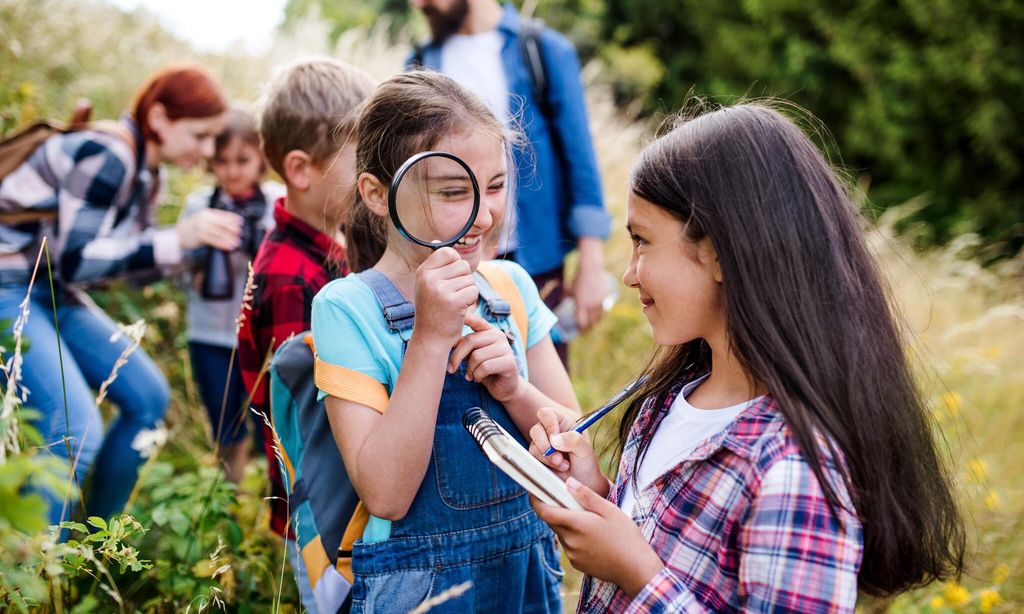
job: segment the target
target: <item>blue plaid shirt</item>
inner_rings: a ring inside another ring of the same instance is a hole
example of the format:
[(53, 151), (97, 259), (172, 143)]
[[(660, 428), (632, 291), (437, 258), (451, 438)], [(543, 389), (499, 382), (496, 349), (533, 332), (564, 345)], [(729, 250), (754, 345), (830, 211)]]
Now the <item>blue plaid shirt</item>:
[[(47, 237), (56, 277), (62, 282), (81, 283), (100, 280), (180, 262), (182, 255), (176, 231), (173, 227), (161, 229), (154, 228), (160, 176), (148, 170), (141, 148), (138, 153), (123, 138), (107, 132), (87, 130), (52, 136), (36, 149), (24, 163), (0, 182), (0, 212), (34, 212), (55, 214), (36, 221), (0, 224), (0, 284), (27, 283), (43, 238)], [(136, 143), (142, 142), (138, 129), (129, 117), (121, 122), (134, 133)]]

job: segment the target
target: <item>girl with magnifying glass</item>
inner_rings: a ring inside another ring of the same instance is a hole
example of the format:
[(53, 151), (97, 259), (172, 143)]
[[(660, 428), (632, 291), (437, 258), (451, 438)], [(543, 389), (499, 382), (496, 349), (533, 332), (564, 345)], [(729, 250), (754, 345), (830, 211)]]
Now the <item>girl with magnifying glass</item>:
[[(467, 593), (438, 607), (454, 611), (561, 612), (559, 559), (551, 532), (531, 510), (526, 492), (487, 461), (460, 422), (465, 409), (479, 405), (524, 443), (539, 406), (554, 406), (571, 420), (578, 416), (578, 403), (549, 335), (556, 318), (544, 305), (528, 274), (513, 262), (494, 262), (491, 267), (514, 282), (527, 312), (527, 330), (520, 330), (485, 277), (474, 273), (490, 251), (506, 210), (510, 136), (479, 99), (444, 75), (418, 71), (394, 77), (380, 86), (360, 116), (357, 152), (358, 189), (353, 222), (346, 231), (350, 246), (359, 246), (361, 233), (386, 233), (386, 248), (370, 269), (329, 284), (317, 295), (313, 307), (313, 336), (318, 353), (317, 380), (337, 442), (367, 519), (365, 527), (350, 526), (347, 534), (359, 537), (351, 547), (353, 579), (352, 611), (404, 612), (447, 588), (471, 582)], [(400, 189), (389, 185), (411, 155), (437, 149), (453, 155), (407, 173)], [(458, 241), (412, 241), (409, 236), (435, 231), (446, 239), (469, 219), (460, 216), (475, 192), (479, 195), (476, 216)], [(402, 232), (389, 219), (389, 200), (403, 200), (407, 184), (416, 204), (401, 213)]]

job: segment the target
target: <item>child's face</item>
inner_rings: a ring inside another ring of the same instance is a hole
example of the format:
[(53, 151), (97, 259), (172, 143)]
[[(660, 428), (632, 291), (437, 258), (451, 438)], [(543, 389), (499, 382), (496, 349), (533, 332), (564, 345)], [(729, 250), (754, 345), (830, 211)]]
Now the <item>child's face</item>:
[(219, 186), (229, 194), (234, 195), (244, 194), (252, 190), (260, 181), (263, 171), (263, 163), (259, 148), (239, 138), (231, 138), (225, 146), (215, 154), (211, 160), (210, 166)]
[[(503, 142), (491, 135), (468, 131), (453, 134), (439, 140), (431, 148), (454, 154), (466, 162), (477, 179), (480, 191), (480, 206), (478, 215), (469, 232), (452, 247), (467, 261), (473, 269), (486, 258), (491, 236), (500, 226), (507, 206), (507, 163)], [(438, 197), (428, 211), (420, 207), (413, 207), (401, 212), (403, 225), (409, 228), (444, 228), (440, 233), (450, 238), (461, 227), (468, 215), (458, 220), (443, 220), (443, 207), (448, 204), (445, 198)], [(430, 254), (428, 248), (419, 247), (393, 233), (389, 240), (389, 245), (404, 253), (414, 261), (421, 262)], [(406, 180), (414, 180), (409, 173)]]
[(628, 226), (633, 244), (629, 262), (622, 281), (628, 286), (637, 289), (644, 313), (650, 324), (654, 340), (658, 345), (673, 346), (702, 338), (713, 344), (725, 335), (724, 299), (721, 288), (721, 275), (716, 256), (708, 238), (695, 243), (686, 239), (682, 223), (654, 204), (630, 193), (628, 200)]
[(309, 175), (310, 180), (309, 191), (312, 203), (323, 203), (325, 219), (329, 220), (331, 226), (339, 226), (354, 200), (356, 173), (355, 169), (356, 149), (354, 144), (348, 144), (340, 152), (319, 167), (313, 166)]

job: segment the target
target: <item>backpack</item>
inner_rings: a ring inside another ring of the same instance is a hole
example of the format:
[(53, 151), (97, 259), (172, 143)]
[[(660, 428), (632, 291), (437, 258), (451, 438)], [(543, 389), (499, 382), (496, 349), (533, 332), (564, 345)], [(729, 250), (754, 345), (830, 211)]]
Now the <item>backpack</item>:
[[(530, 78), (531, 90), (545, 117), (550, 117), (547, 92), (547, 73), (540, 47), (540, 39), (546, 23), (541, 19), (530, 17), (520, 17), (520, 27), (519, 34), (520, 50)], [(415, 44), (410, 64), (414, 68), (419, 68), (423, 66), (423, 55), (426, 44)]]
[[(43, 119), (19, 130), (12, 135), (0, 140), (0, 181), (12, 173), (28, 160), (40, 145), (54, 135), (86, 130), (98, 131), (113, 135), (127, 143), (133, 152), (138, 152), (138, 145), (133, 134), (118, 122), (113, 120), (89, 121), (92, 109), (91, 105), (85, 101), (79, 101), (69, 122)], [(18, 210), (6, 209), (0, 212), (0, 224), (13, 225), (57, 218), (57, 209), (31, 209), (25, 208)]]
[[(329, 424), (323, 403), (317, 400), (318, 392), (317, 382), (330, 378), (333, 366), (317, 359), (311, 334), (307, 332), (288, 339), (275, 352), (269, 369), (271, 414), (274, 434), (285, 476), (285, 487), (289, 497), (290, 520), (319, 612), (336, 612), (348, 595), (354, 578), (351, 566), (352, 545), (361, 536), (369, 518), (349, 478)], [(483, 262), (478, 269), (495, 291), (509, 303), (512, 322), (525, 342), (528, 331), (528, 316), (522, 296), (509, 274), (492, 263)]]

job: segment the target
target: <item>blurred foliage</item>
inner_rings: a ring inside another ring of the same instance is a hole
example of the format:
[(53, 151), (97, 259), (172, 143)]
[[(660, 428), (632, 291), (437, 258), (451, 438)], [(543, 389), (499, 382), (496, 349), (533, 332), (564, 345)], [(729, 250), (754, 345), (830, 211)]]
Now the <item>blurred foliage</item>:
[(976, 231), (991, 242), (1005, 242), (1004, 254), (1024, 246), (1024, 176), (1021, 172), (1024, 126), (1016, 109), (1024, 95), (1024, 44), (1019, 34), (1024, 28), (1024, 4), (991, 0), (882, 2), (871, 0), (793, 2), (789, 0), (727, 0), (710, 4), (691, 0), (610, 0), (604, 18), (604, 38), (623, 47), (646, 46), (665, 65), (665, 78), (647, 96), (649, 110), (674, 110), (688, 92), (730, 99), (740, 96), (780, 95), (810, 110), (831, 130), (846, 165), (870, 178), (872, 201), (885, 208), (924, 193), (928, 202), (913, 219), (926, 221), (930, 231), (920, 236), (927, 241), (943, 241), (967, 231)]
[[(602, 65), (596, 80), (611, 84), (620, 105), (641, 98), (646, 116), (676, 112), (692, 94), (730, 101), (743, 97), (781, 96), (811, 111), (832, 133), (819, 135), (819, 143), (844, 155), (834, 160), (862, 174), (877, 212), (923, 194), (928, 204), (906, 222), (925, 222), (927, 233), (915, 232), (916, 238), (927, 243), (944, 242), (963, 232), (978, 232), (987, 242), (993, 255), (1010, 255), (1024, 246), (1024, 125), (1017, 110), (1024, 95), (1024, 37), (1024, 3), (999, 0), (932, 1), (726, 0), (711, 3), (695, 0), (546, 0), (524, 3), (536, 7), (535, 13), (574, 40), (584, 60), (595, 59)], [(398, 20), (411, 20), (423, 34), (422, 18), (399, 0), (289, 0), (288, 11), (295, 16), (316, 6), (321, 16), (335, 24), (335, 32), (373, 20), (372, 16), (391, 10)]]

